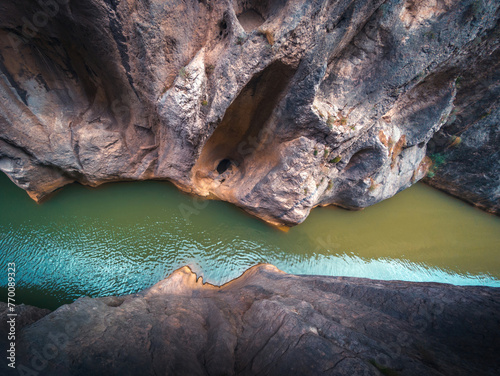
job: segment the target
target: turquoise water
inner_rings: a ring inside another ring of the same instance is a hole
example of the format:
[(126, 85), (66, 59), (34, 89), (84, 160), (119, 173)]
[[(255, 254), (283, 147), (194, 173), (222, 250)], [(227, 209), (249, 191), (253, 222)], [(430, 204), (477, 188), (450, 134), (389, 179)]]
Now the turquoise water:
[(183, 265), (188, 265), (208, 282), (221, 284), (240, 275), (243, 271), (259, 262), (268, 262), (289, 273), (354, 276), (388, 280), (431, 281), (458, 284), (500, 286), (500, 218), (485, 213), (447, 195), (422, 184), (418, 184), (388, 200), (359, 212), (352, 212), (334, 208), (316, 208), (305, 222), (286, 233), (271, 227), (227, 203), (211, 201), (199, 201), (181, 193), (168, 182), (141, 182), (110, 184), (94, 189), (75, 184), (64, 188), (43, 204), (36, 204), (4, 175), (0, 173), (0, 262), (5, 268), (0, 290), (1, 300), (6, 301), (7, 263), (15, 262), (17, 267), (17, 302), (51, 308), (70, 302), (83, 295), (95, 297), (136, 292), (152, 285)]

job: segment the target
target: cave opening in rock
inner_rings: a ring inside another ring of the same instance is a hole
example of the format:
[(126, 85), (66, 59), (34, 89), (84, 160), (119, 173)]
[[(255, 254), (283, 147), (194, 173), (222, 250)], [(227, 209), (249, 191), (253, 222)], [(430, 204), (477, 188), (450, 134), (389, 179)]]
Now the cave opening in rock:
[(272, 133), (266, 132), (266, 125), (274, 110), (283, 96), (285, 89), (293, 76), (295, 69), (281, 62), (274, 62), (263, 71), (255, 75), (242, 90), (238, 96), (228, 108), (221, 122), (206, 143), (195, 166), (195, 173), (201, 178), (209, 176), (210, 172), (226, 170), (230, 166), (237, 166), (239, 171), (244, 171), (246, 167), (245, 161), (255, 154), (259, 154), (259, 158), (266, 159), (265, 153), (256, 153), (257, 149), (261, 150), (263, 144), (267, 144)]
[(237, 16), (238, 20), (245, 31), (246, 32), (250, 32), (255, 29), (256, 29), (261, 25), (263, 24), (265, 20), (264, 19), (261, 14), (256, 11), (252, 9), (251, 9), (242, 13)]
[(287, 3), (287, 0), (239, 0), (236, 9), (237, 16), (243, 28), (248, 32), (248, 31), (256, 28), (279, 13)]
[(226, 158), (223, 158), (219, 163), (216, 169), (219, 175), (220, 175), (227, 171), (232, 164), (230, 160)]

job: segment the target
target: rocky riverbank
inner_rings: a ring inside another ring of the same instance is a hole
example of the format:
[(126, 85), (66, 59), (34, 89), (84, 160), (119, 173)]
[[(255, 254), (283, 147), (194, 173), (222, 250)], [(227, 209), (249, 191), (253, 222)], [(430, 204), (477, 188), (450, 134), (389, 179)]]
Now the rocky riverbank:
[[(186, 266), (149, 289), (135, 295), (91, 299), (81, 298), (52, 312), (24, 307), (19, 315), (16, 366), (29, 374), (44, 375), (289, 375), (440, 375), (497, 375), (500, 367), (497, 351), (500, 346), (500, 288), (464, 287), (441, 284), (367, 280), (354, 278), (288, 275), (269, 265), (259, 265), (250, 269), (239, 278), (220, 287), (204, 284)], [(5, 339), (7, 328), (3, 319), (0, 336)], [(18, 374), (8, 369), (4, 360), (2, 374)], [(6, 313), (5, 303), (0, 303), (0, 312)]]
[(331, 204), (353, 209), (362, 208), (394, 195), (427, 175), (429, 183), (496, 214), (500, 208), (498, 142), (499, 132), (499, 1), (475, 0), (431, 2), (408, 1), (328, 1), (324, 0), (222, 1), (125, 1), (95, 0), (34, 2), (30, 0), (6, 0), (0, 6), (0, 169), (38, 201), (58, 188), (75, 181), (92, 186), (112, 181), (155, 179), (171, 180), (182, 190), (206, 197), (227, 200), (276, 225), (301, 223), (314, 206)]

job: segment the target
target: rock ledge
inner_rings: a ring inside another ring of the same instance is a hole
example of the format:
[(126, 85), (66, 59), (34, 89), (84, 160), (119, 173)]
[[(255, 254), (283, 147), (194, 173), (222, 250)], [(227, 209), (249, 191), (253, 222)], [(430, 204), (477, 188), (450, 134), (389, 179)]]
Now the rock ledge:
[[(432, 283), (415, 283), (396, 281), (379, 281), (354, 278), (287, 275), (271, 265), (262, 264), (251, 268), (240, 277), (220, 287), (204, 283), (187, 267), (179, 269), (166, 279), (140, 293), (121, 297), (83, 298), (62, 307), (20, 330), (17, 364), (45, 375), (313, 375), (319, 374), (355, 376), (382, 375), (497, 375), (500, 364), (497, 351), (500, 346), (500, 289), (484, 287), (464, 287)], [(3, 374), (10, 375), (8, 368)]]

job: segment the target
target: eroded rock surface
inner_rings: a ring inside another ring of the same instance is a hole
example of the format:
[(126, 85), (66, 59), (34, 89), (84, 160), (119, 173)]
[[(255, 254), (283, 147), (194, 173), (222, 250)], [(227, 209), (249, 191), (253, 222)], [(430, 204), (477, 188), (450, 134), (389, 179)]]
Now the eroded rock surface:
[(169, 1), (61, 0), (7, 0), (0, 3), (0, 169), (36, 200), (73, 181), (93, 186), (115, 180), (169, 179), (186, 192), (229, 201), (270, 222), (291, 225), (302, 222), (314, 206), (332, 204), (355, 209), (374, 204), (417, 182), (431, 170), (430, 183), (491, 211), (499, 213), (498, 110), (499, 61), (498, 54), (500, 3), (494, 0), (395, 1), (259, 0), (238, 1), (210, 0)]
[(432, 283), (390, 282), (354, 278), (288, 275), (269, 265), (259, 265), (250, 269), (239, 278), (220, 287), (204, 284), (186, 267), (175, 272), (168, 278), (136, 295), (91, 299), (82, 297), (72, 304), (63, 306), (19, 332), (17, 347), (17, 367), (24, 366), (24, 371), (35, 370), (41, 375), (319, 375), (367, 376), (372, 375), (497, 375), (500, 364), (497, 351), (500, 346), (500, 289), (485, 287), (463, 287)]

